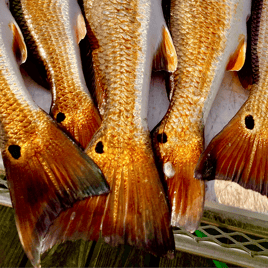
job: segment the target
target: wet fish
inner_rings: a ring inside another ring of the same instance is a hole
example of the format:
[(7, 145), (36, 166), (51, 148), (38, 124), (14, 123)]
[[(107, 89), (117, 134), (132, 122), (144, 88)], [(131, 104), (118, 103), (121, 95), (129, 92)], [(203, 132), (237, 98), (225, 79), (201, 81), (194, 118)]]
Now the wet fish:
[(48, 232), (47, 241), (51, 238), (48, 248), (54, 244), (53, 237), (64, 241), (68, 239), (98, 239), (100, 231), (102, 236), (106, 242), (114, 246), (125, 243), (141, 248), (155, 254), (173, 256), (174, 242), (170, 226), (170, 213), (167, 203), (165, 193), (158, 174), (151, 146), (151, 141), (147, 123), (147, 113), (148, 97), (152, 65), (172, 71), (176, 69), (176, 53), (164, 21), (161, 5), (161, 1), (155, 0), (118, 0), (112, 1), (97, 0), (93, 1), (84, 1), (84, 9), (90, 30), (98, 43), (98, 47), (93, 51), (95, 64), (100, 84), (107, 97), (104, 107), (103, 120), (100, 128), (94, 136), (86, 150), (87, 154), (94, 159), (104, 174), (111, 188), (110, 194), (106, 197), (89, 198), (68, 210), (58, 218)]
[(87, 146), (93, 135), (100, 125), (101, 121), (100, 115), (94, 105), (87, 88), (83, 75), (79, 49), (78, 44), (85, 35), (86, 31), (85, 21), (76, 0), (46, 0), (42, 1), (36, 0), (13, 0), (11, 3), (11, 10), (22, 30), (29, 50), (39, 59), (45, 67), (49, 83), (52, 90), (52, 98), (51, 115), (60, 125), (63, 130), (69, 135), (83, 148)]
[(15, 219), (21, 243), (29, 259), (34, 266), (38, 266), (40, 261), (40, 248), (48, 228), (61, 211), (72, 206), (74, 202), (90, 196), (109, 192), (109, 187), (105, 181), (99, 168), (85, 153), (58, 128), (57, 124), (34, 103), (24, 85), (19, 69), (18, 63), (25, 62), (27, 55), (27, 50), (20, 30), (4, 1), (0, 1), (0, 112), (1, 142), (2, 154), (13, 206), (15, 210)]
[(171, 103), (167, 112), (160, 125), (154, 130), (153, 137), (154, 147), (164, 174), (167, 184), (169, 197), (172, 209), (171, 222), (172, 226), (182, 226), (191, 232), (195, 231), (199, 224), (203, 211), (205, 192), (204, 182), (194, 179), (194, 169), (199, 157), (203, 150), (203, 130), (210, 108), (222, 81), (225, 70), (237, 70), (242, 67), (245, 59), (246, 43), (246, 19), (250, 11), (250, 1), (232, 0), (223, 0), (219, 1), (209, 0), (200, 1), (194, 0), (171, 0), (170, 27), (171, 33), (178, 57), (178, 68), (170, 78)]
[(211, 142), (205, 151), (201, 156), (195, 171), (195, 176), (200, 179), (204, 179), (208, 180), (216, 178), (216, 179), (231, 180), (238, 183), (243, 187), (254, 190), (264, 195), (268, 196), (267, 154), (267, 100), (267, 84), (268, 80), (267, 75), (268, 60), (267, 51), (268, 34), (267, 29), (268, 23), (267, 19), (268, 11), (268, 1), (256, 0), (252, 2), (251, 50), (253, 77), (253, 83), (251, 87), (250, 94), (247, 100), (242, 107), (233, 118), (225, 127)]

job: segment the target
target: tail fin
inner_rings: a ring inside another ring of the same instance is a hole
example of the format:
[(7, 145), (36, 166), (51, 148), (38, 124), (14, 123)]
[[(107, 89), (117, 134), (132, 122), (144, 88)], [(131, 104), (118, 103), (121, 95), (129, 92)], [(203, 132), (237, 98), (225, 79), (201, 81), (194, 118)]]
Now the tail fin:
[(175, 174), (172, 178), (168, 178), (167, 181), (168, 191), (172, 209), (171, 222), (171, 226), (183, 226), (186, 230), (190, 232), (194, 232), (198, 228), (203, 212), (204, 201), (205, 193), (205, 187), (204, 182), (198, 180), (194, 178), (193, 174), (194, 174), (195, 163), (188, 159), (188, 161), (175, 164)]
[[(50, 236), (57, 234), (57, 239), (72, 240), (80, 238), (87, 239), (98, 239), (99, 229), (101, 232), (102, 236), (106, 242), (114, 246), (121, 244), (127, 244), (142, 248), (154, 254), (173, 256), (174, 244), (173, 236), (170, 226), (170, 215), (166, 200), (165, 194), (162, 187), (151, 150), (149, 146), (145, 148), (137, 147), (133, 144), (127, 145), (115, 138), (108, 141), (104, 137), (100, 139), (94, 136), (95, 141), (91, 142), (87, 152), (100, 167), (110, 185), (111, 189), (110, 194), (106, 196), (93, 197), (81, 202), (76, 203), (74, 207), (61, 214), (49, 231), (47, 239), (48, 245), (46, 249), (58, 241), (55, 240), (49, 244)], [(72, 214), (77, 216), (71, 222), (70, 219)]]
[(29, 138), (25, 143), (11, 144), (3, 151), (3, 158), (10, 190), (13, 206), (15, 210), (16, 223), (21, 242), (28, 257), (35, 266), (38, 266), (40, 259), (40, 250), (43, 238), (49, 227), (61, 211), (72, 206), (74, 202), (89, 196), (107, 193), (109, 189), (100, 170), (94, 162), (60, 131), (52, 120), (40, 112), (37, 118), (41, 120), (41, 126), (37, 133), (29, 133)]
[(93, 102), (88, 95), (84, 92), (77, 92), (76, 100), (75, 102), (67, 96), (60, 100), (59, 99), (60, 103), (57, 102), (52, 105), (51, 112), (52, 116), (59, 124), (63, 131), (71, 137), (84, 149), (86, 148), (95, 132), (97, 131), (101, 123), (101, 119), (99, 113), (95, 107)]
[(156, 153), (158, 157), (159, 163), (163, 168), (163, 171), (167, 186), (168, 194), (172, 212), (171, 217), (171, 226), (184, 227), (188, 232), (193, 232), (198, 228), (203, 212), (205, 193), (205, 186), (204, 182), (194, 179), (194, 169), (202, 150), (202, 143), (199, 139), (195, 140), (194, 137), (191, 142), (176, 142), (176, 138), (179, 137), (179, 134), (171, 133), (162, 129), (165, 124), (163, 123), (153, 131), (153, 142)]
[(46, 235), (43, 241), (41, 250), (41, 254), (51, 248), (56, 244), (70, 240), (78, 240), (80, 239), (97, 241), (99, 238), (102, 218), (105, 206), (106, 200), (106, 196), (102, 195), (103, 196), (98, 196), (87, 198), (84, 200), (76, 202), (73, 207), (68, 209), (60, 214), (54, 221)]
[(268, 149), (267, 138), (257, 125), (257, 121), (254, 122), (253, 116), (243, 112), (245, 109), (241, 109), (238, 113), (218, 135), (211, 141), (206, 150), (202, 154), (195, 169), (195, 177), (199, 179), (208, 180), (216, 179), (229, 180), (236, 182), (245, 188), (254, 190), (264, 195), (268, 196), (268, 173), (267, 168), (268, 164), (267, 153)]

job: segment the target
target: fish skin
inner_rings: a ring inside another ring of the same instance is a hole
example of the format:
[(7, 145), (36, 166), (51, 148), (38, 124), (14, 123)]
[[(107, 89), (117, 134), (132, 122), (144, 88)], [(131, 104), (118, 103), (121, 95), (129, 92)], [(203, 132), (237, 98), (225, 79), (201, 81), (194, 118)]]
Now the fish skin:
[(159, 164), (162, 168), (167, 184), (168, 192), (172, 210), (171, 221), (172, 226), (182, 226), (192, 233), (197, 229), (203, 213), (205, 190), (205, 182), (194, 179), (194, 168), (204, 147), (203, 132), (204, 126), (211, 106), (222, 81), (226, 66), (231, 59), (235, 64), (237, 55), (241, 56), (236, 47), (241, 48), (241, 34), (246, 35), (246, 18), (243, 14), (250, 1), (230, 0), (213, 1), (209, 0), (202, 1), (192, 0), (187, 1), (179, 0), (171, 0), (170, 29), (178, 57), (178, 68), (170, 78), (171, 103), (167, 112), (161, 123), (153, 130), (153, 143)]
[(107, 193), (109, 188), (98, 166), (69, 138), (62, 132), (54, 121), (34, 103), (24, 84), (20, 73), (18, 64), (26, 60), (27, 54), (26, 46), (19, 28), (4, 2), (0, 0), (0, 108), (1, 146), (3, 159), (13, 207), (14, 207), (16, 224), (20, 240), (27, 256), (34, 266), (40, 266), (40, 247), (47, 231), (53, 220), (58, 216), (60, 212), (70, 207), (77, 201), (93, 195)]
[(22, 30), (29, 50), (38, 60), (45, 67), (49, 84), (52, 91), (52, 98), (51, 115), (59, 124), (61, 128), (79, 144), (83, 149), (87, 146), (93, 135), (99, 127), (101, 122), (101, 118), (94, 104), (89, 92), (83, 75), (78, 43), (85, 35), (86, 29), (80, 8), (75, 0), (41, 0), (13, 0), (11, 3), (11, 10)]
[[(93, 51), (95, 62), (101, 75), (99, 77), (107, 97), (102, 118), (102, 123), (86, 150), (87, 154), (94, 159), (101, 169), (111, 188), (110, 194), (106, 197), (89, 198), (76, 204), (58, 217), (48, 232), (47, 240), (57, 237), (63, 241), (81, 239), (97, 240), (100, 232), (105, 241), (111, 245), (126, 244), (141, 248), (154, 254), (161, 256), (166, 255), (173, 258), (174, 242), (170, 224), (170, 213), (167, 203), (165, 194), (155, 163), (147, 121), (147, 105), (153, 58), (161, 42), (162, 28), (165, 24), (161, 7), (161, 1), (138, 0), (110, 1), (97, 1), (84, 1), (84, 9), (88, 23), (98, 42), (98, 47)], [(51, 240), (51, 243), (45, 241), (46, 248), (51, 246), (55, 243)], [(76, 214), (74, 219), (67, 225), (66, 221)]]
[(251, 59), (253, 75), (253, 82), (248, 99), (237, 113), (225, 127), (210, 143), (200, 158), (195, 172), (195, 176), (200, 179), (210, 180), (216, 178), (216, 179), (231, 180), (238, 183), (245, 188), (254, 190), (264, 195), (268, 196), (267, 155), (267, 87), (267, 68), (268, 64), (267, 49), (268, 34), (267, 29), (268, 1), (256, 1), (252, 1), (251, 46)]

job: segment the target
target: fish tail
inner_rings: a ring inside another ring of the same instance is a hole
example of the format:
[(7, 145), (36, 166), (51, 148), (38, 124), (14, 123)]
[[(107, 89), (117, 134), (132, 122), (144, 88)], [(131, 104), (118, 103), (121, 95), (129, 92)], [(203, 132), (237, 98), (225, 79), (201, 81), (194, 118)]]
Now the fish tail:
[(85, 93), (81, 98), (78, 98), (78, 102), (81, 107), (74, 107), (71, 105), (57, 105), (53, 106), (51, 110), (52, 117), (56, 120), (63, 131), (68, 135), (75, 140), (76, 143), (84, 149), (86, 148), (95, 132), (97, 131), (101, 123), (101, 119), (99, 113), (94, 105), (93, 101), (89, 100), (89, 96)]
[(105, 205), (106, 201), (106, 196), (102, 195), (103, 196), (98, 196), (87, 198), (84, 200), (76, 202), (73, 207), (66, 210), (60, 213), (59, 217), (56, 218), (53, 223), (50, 227), (43, 241), (41, 250), (41, 254), (55, 245), (69, 240), (73, 241), (81, 239), (95, 241), (99, 239), (102, 218)]
[[(123, 159), (118, 159), (117, 168), (115, 162), (110, 165), (105, 165), (102, 169), (109, 182), (111, 189), (111, 193), (107, 196), (106, 205), (102, 221), (102, 236), (105, 242), (115, 246), (122, 244), (128, 244), (145, 250), (155, 255), (173, 257), (174, 243), (173, 237), (170, 226), (170, 214), (165, 195), (155, 164), (154, 158), (147, 153), (143, 152), (138, 153), (139, 157), (129, 159), (131, 152), (124, 154)], [(122, 163), (129, 161), (126, 165), (122, 166)]]
[(201, 218), (203, 214), (203, 210), (205, 194), (205, 185), (203, 181), (198, 180), (194, 178), (194, 170), (196, 161), (192, 161), (192, 159), (181, 163), (177, 166), (175, 166), (175, 174), (172, 178), (168, 178), (167, 181), (168, 192), (172, 210), (171, 219), (171, 225), (178, 227), (183, 227), (190, 232), (194, 232), (198, 228)]
[[(153, 254), (161, 256), (166, 255), (172, 258), (175, 246), (172, 231), (170, 227), (170, 214), (165, 195), (154, 161), (153, 155), (146, 152), (135, 152), (133, 156), (133, 150), (125, 149), (119, 153), (116, 149), (109, 148), (111, 144), (102, 139), (102, 147), (100, 141), (91, 143), (89, 148), (86, 151), (100, 167), (111, 188), (110, 193), (106, 196), (93, 197), (74, 204), (73, 208), (69, 209), (61, 214), (54, 222), (48, 233), (48, 237), (45, 239), (46, 249), (54, 245), (59, 240), (61, 241), (81, 239), (90, 240), (98, 240), (100, 232), (106, 242), (114, 246), (121, 244), (128, 244), (145, 250)], [(72, 218), (72, 214), (77, 216)]]
[(97, 165), (60, 130), (50, 118), (40, 111), (40, 114), (36, 116), (42, 123), (37, 135), (29, 135), (29, 139), (25, 143), (17, 144), (10, 144), (9, 140), (6, 147), (2, 154), (6, 170), (6, 174), (9, 184), (12, 202), (14, 208), (17, 227), (21, 242), (28, 257), (36, 267), (40, 261), (40, 250), (44, 236), (50, 226), (60, 212), (72, 206), (77, 200), (81, 200), (88, 196), (103, 194), (109, 192), (109, 187)]
[(267, 152), (268, 148), (267, 137), (265, 131), (261, 131), (257, 120), (255, 121), (254, 115), (250, 115), (250, 113), (245, 113), (245, 109), (241, 108), (240, 112), (236, 115), (218, 135), (211, 141), (206, 150), (202, 153), (195, 170), (195, 177), (199, 179), (206, 180), (220, 179), (223, 180), (230, 180), (237, 183), (247, 189), (253, 190), (267, 196), (268, 194)]

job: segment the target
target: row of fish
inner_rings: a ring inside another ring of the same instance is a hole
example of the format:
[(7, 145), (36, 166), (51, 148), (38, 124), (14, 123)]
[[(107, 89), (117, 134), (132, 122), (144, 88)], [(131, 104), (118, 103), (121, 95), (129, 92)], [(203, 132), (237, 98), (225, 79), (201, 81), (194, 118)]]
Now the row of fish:
[[(31, 262), (37, 267), (40, 262), (40, 254), (57, 243), (68, 240), (83, 239), (97, 240), (100, 234), (106, 242), (115, 245), (126, 243), (142, 248), (154, 254), (173, 256), (174, 244), (170, 222), (172, 226), (181, 226), (192, 232), (198, 227), (203, 211), (205, 191), (204, 181), (197, 179), (231, 179), (267, 195), (265, 148), (265, 129), (258, 123), (265, 120), (265, 70), (259, 72), (259, 66), (265, 66), (265, 41), (257, 41), (265, 36), (265, 16), (260, 15), (266, 13), (265, 4), (261, 1), (253, 1), (252, 34), (252, 49), (254, 84), (248, 101), (230, 124), (211, 143), (203, 153), (203, 129), (210, 108), (222, 80), (225, 70), (240, 70), (245, 61), (247, 33), (246, 23), (251, 11), (251, 0), (195, 1), (171, 0), (169, 25), (171, 36), (166, 26), (160, 0), (85, 0), (80, 2), (84, 15), (75, 0), (13, 0), (10, 4), (11, 11), (22, 31), (27, 47), (27, 51), (17, 24), (5, 9), (1, 27), (1, 112), (0, 116), (3, 135), (3, 156), (20, 239)], [(27, 52), (46, 75), (46, 80), (52, 92), (51, 116), (59, 124), (55, 123), (34, 104), (23, 84), (15, 57), (21, 62), (26, 60)], [(148, 93), (152, 69), (173, 72), (169, 77), (170, 106), (166, 115), (153, 132), (151, 140), (147, 122)], [(90, 73), (84, 72), (90, 88), (95, 87), (93, 99), (87, 88), (82, 69), (78, 43), (87, 34), (90, 49), (88, 53), (92, 64)], [(78, 144), (85, 152), (60, 131), (58, 126)], [(169, 2), (163, 2), (167, 7), (169, 15)]]

